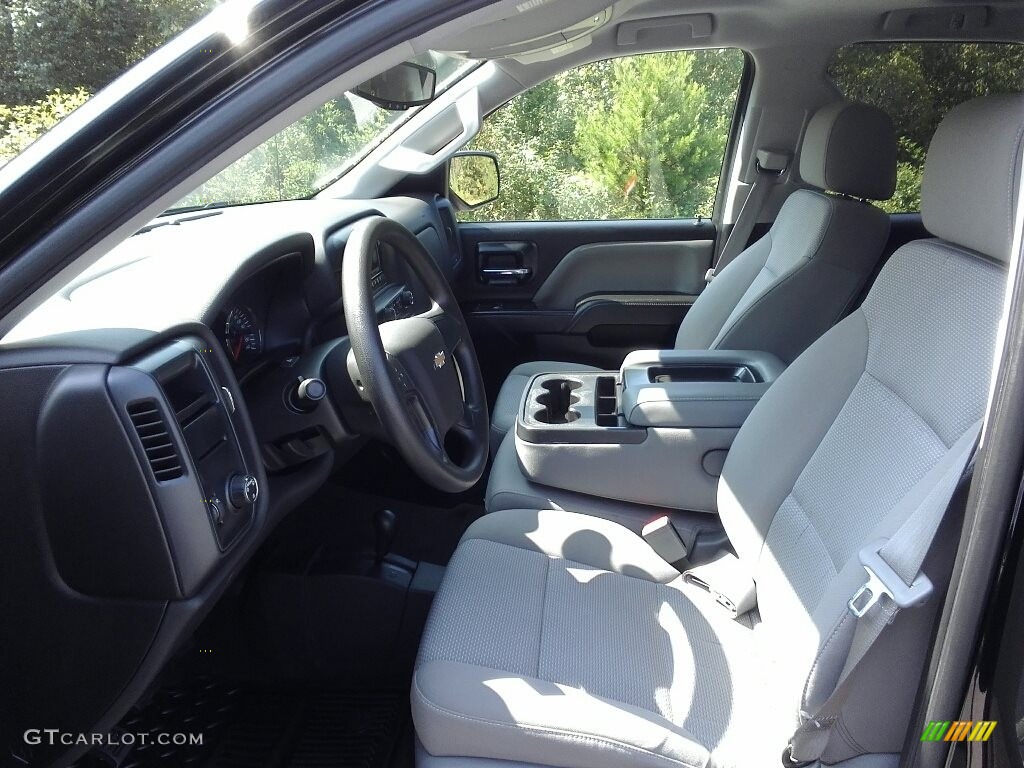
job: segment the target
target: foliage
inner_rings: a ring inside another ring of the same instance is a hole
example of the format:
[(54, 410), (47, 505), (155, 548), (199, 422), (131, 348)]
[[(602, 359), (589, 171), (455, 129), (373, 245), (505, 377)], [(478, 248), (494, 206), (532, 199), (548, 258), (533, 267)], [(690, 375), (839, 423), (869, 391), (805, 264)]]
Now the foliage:
[(5, 163), (130, 66), (203, 15), (215, 4), (215, 0), (0, 0), (0, 165)]
[(742, 55), (733, 49), (644, 55), (591, 64), (561, 74), (521, 94), (488, 118), (469, 148), (496, 152), (501, 160), (502, 196), (494, 203), (462, 216), (472, 220), (641, 218), (710, 215), (743, 64)]
[(44, 98), (55, 90), (69, 92), (81, 88), (93, 94), (157, 47), (193, 23), (215, 5), (214, 0), (0, 0), (0, 104), (27, 104)]
[(468, 205), (479, 205), (496, 197), (499, 190), (499, 173), (494, 158), (480, 155), (458, 155), (450, 160), (449, 183), (450, 191)]
[(707, 87), (692, 77), (693, 60), (698, 56), (713, 56), (724, 62), (739, 57), (710, 53), (658, 54), (614, 60), (606, 105), (583, 112), (576, 125), (576, 150), (585, 171), (609, 192), (622, 197), (618, 215), (629, 218), (667, 218), (699, 215), (710, 216), (722, 163), (739, 77), (734, 78), (732, 99), (713, 101)]
[(891, 200), (880, 205), (889, 212), (920, 210), (920, 185), (925, 155), (932, 135), (939, 122), (952, 107), (969, 99), (988, 94), (1020, 92), (1024, 80), (1024, 46), (1012, 44), (938, 43), (868, 43), (843, 47), (836, 52), (829, 66), (829, 74), (845, 97), (880, 107), (888, 112), (894, 123), (899, 137), (896, 193)]
[(179, 202), (181, 206), (206, 205), (222, 202), (241, 203), (289, 199), (307, 196), (324, 174), (335, 169), (379, 132), (386, 122), (388, 113), (377, 108), (359, 124), (349, 98), (343, 97), (327, 103), (286, 128), (244, 156)]
[[(217, 4), (217, 0), (0, 0), (0, 165), (19, 153), (33, 140), (140, 59), (203, 16)], [(306, 196), (319, 176), (341, 164), (355, 150), (376, 135), (386, 120), (386, 112), (365, 108), (360, 121), (348, 99), (342, 98), (327, 104), (293, 124), (190, 195), (182, 204), (191, 205), (221, 201), (246, 202)]]
[(69, 92), (56, 90), (31, 104), (20, 106), (8, 106), (0, 103), (0, 166), (14, 157), (39, 136), (88, 99), (90, 94), (85, 90), (80, 88)]

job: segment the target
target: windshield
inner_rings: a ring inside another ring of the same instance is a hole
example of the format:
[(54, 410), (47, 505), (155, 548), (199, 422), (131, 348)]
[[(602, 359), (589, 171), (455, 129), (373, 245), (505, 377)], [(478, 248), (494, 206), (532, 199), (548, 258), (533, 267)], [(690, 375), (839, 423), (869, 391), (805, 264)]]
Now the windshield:
[[(334, 182), (422, 107), (396, 111), (387, 110), (352, 92), (345, 92), (297, 121), (251, 151), (178, 202), (169, 212), (206, 207), (307, 198)], [(430, 52), (410, 60), (434, 69), (437, 74), (437, 95), (454, 84), (479, 62)]]

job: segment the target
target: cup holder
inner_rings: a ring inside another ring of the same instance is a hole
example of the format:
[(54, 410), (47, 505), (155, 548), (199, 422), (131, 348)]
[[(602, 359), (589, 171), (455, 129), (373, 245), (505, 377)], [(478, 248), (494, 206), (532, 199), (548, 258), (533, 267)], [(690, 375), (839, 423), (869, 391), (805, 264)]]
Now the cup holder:
[(568, 379), (551, 379), (542, 383), (541, 387), (544, 391), (536, 397), (535, 402), (543, 407), (534, 414), (537, 421), (548, 424), (564, 424), (574, 422), (580, 418), (580, 413), (570, 407), (579, 402), (579, 397), (572, 392), (582, 386), (582, 382)]

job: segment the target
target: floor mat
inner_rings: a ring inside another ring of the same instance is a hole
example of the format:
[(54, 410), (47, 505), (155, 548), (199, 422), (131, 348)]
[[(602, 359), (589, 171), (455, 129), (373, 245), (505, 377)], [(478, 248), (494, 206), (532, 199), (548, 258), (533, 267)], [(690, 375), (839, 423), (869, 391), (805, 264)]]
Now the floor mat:
[[(122, 733), (150, 735), (151, 743), (137, 744), (126, 754), (111, 760), (110, 753), (92, 753), (78, 762), (78, 768), (118, 765), (122, 768), (322, 768), (395, 768), (405, 763), (408, 751), (403, 741), (408, 734), (408, 699), (406, 691), (387, 693), (251, 689), (214, 681), (199, 681), (190, 685), (163, 688), (143, 707), (133, 710), (118, 728)], [(202, 744), (163, 745), (155, 743), (158, 734), (202, 734)]]

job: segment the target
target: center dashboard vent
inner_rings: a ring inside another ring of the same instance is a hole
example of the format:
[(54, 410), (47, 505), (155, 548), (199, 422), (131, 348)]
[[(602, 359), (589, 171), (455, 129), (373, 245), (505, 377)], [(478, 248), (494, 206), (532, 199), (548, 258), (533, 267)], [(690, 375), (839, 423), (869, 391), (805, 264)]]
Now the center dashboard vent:
[(155, 400), (149, 399), (127, 405), (127, 412), (145, 451), (147, 459), (157, 481), (166, 481), (181, 477), (183, 473), (180, 457)]

